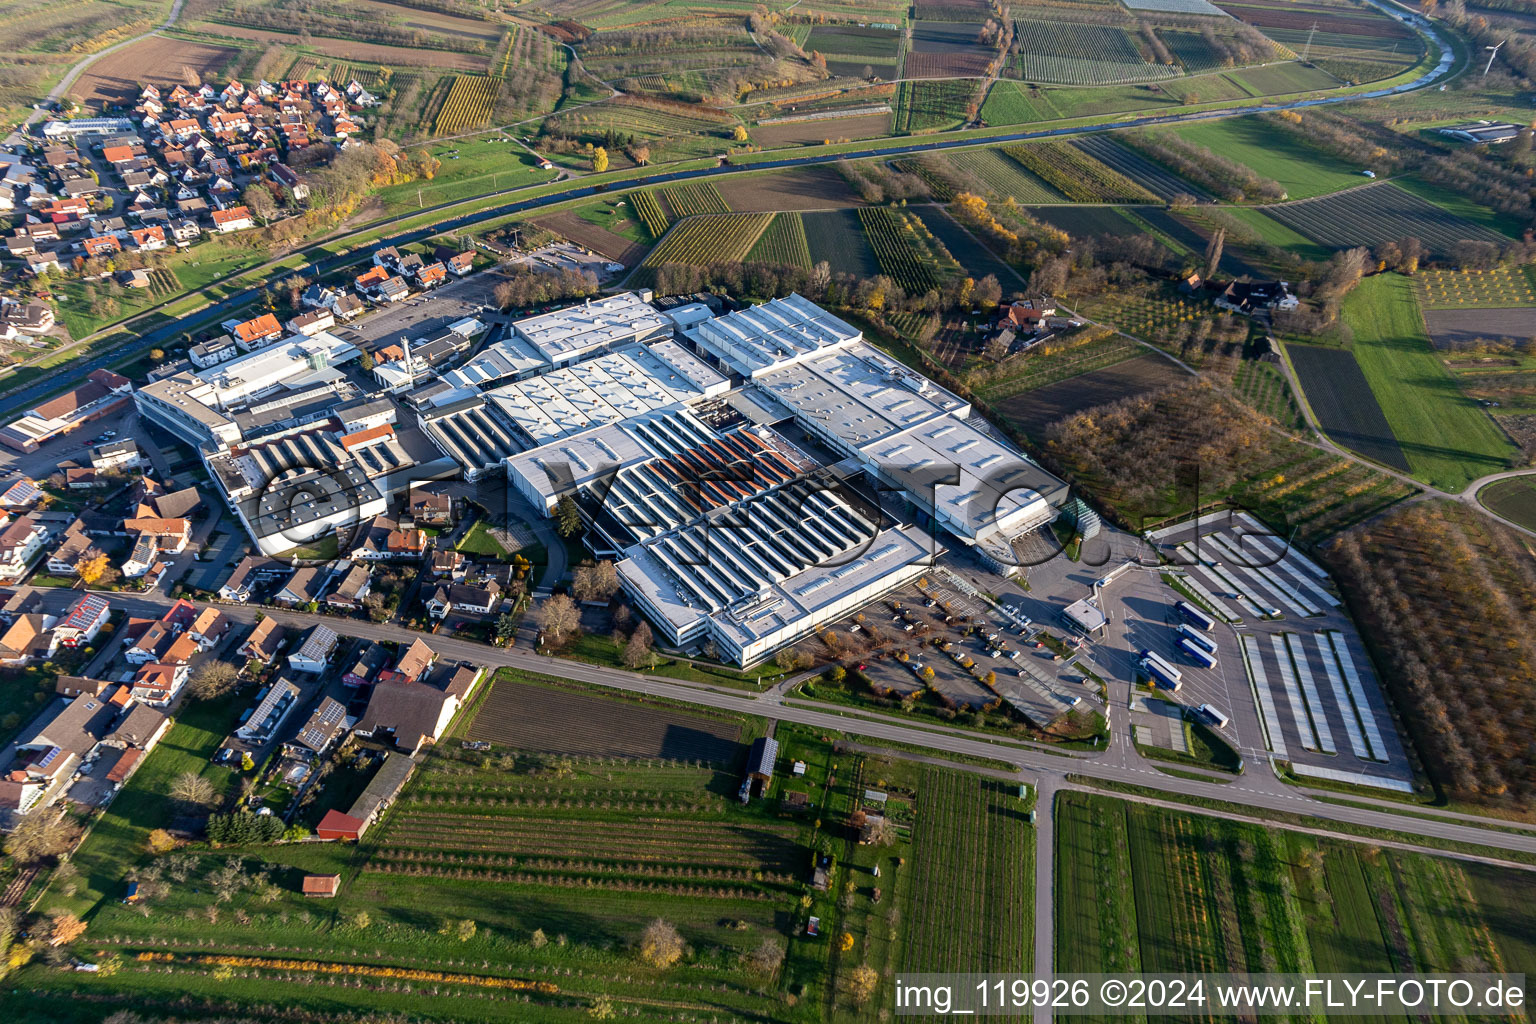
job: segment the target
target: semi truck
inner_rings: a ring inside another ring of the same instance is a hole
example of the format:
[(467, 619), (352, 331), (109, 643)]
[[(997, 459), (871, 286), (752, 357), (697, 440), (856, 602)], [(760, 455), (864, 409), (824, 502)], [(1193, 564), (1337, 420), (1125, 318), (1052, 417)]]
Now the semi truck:
[(1187, 621), (1199, 629), (1209, 632), (1215, 627), (1215, 621), (1212, 617), (1193, 605), (1186, 601), (1179, 601), (1175, 607)]
[(1225, 728), (1229, 721), (1229, 717), (1209, 703), (1198, 706), (1197, 711), (1204, 716), (1214, 725), (1218, 728)]
[(1178, 691), (1182, 682), (1182, 672), (1165, 659), (1150, 650), (1146, 650), (1141, 653), (1141, 666), (1152, 678), (1154, 684), (1172, 691)]
[(1181, 639), (1187, 640), (1214, 656), (1218, 653), (1217, 645), (1210, 637), (1186, 624), (1181, 624), (1177, 631)]
[(1180, 643), (1181, 648), (1188, 657), (1199, 665), (1209, 669), (1214, 669), (1217, 665), (1217, 660), (1213, 654), (1198, 646), (1188, 639), (1183, 639)]

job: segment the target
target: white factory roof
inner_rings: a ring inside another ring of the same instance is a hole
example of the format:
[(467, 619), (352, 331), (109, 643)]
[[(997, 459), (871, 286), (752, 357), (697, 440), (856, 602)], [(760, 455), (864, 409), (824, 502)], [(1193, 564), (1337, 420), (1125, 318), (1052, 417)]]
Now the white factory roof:
[[(1024, 457), (1021, 452), (968, 421), (946, 416), (869, 444), (861, 451), (861, 462), (876, 468), (887, 481), (909, 483), (907, 489), (923, 495), (932, 487), (935, 516), (951, 531), (966, 538), (983, 538), (996, 533), (1011, 535), (1037, 526), (1055, 513), (1039, 490), (1059, 482)], [(937, 483), (936, 479), (958, 477), (958, 483)]]
[(547, 361), (527, 343), (513, 335), (509, 335), (482, 351), (463, 365), (442, 375), (441, 379), (456, 388), (477, 387), (507, 378), (524, 376), (549, 365)]
[(353, 344), (327, 331), (322, 331), (312, 336), (295, 335), (241, 357), (199, 372), (194, 376), (214, 386), (216, 393), (209, 396), (210, 403), (225, 408), (238, 405), (281, 384), (295, 385), (314, 372), (356, 357), (360, 352)]
[(634, 345), (486, 392), (486, 397), (538, 446), (607, 423), (619, 421), (700, 397), (702, 393), (685, 377), (641, 346)]
[(825, 619), (827, 609), (924, 561), (934, 552), (932, 537), (917, 527), (899, 527), (876, 533), (876, 528), (833, 494), (802, 485), (792, 485), (743, 502), (732, 510), (729, 530), (699, 524), (631, 547), (617, 567), (627, 586), (682, 633), (704, 616), (712, 617), (715, 627), (742, 647), (801, 623)]
[(757, 376), (753, 382), (799, 416), (819, 423), (821, 429), (837, 436), (849, 449), (858, 449), (871, 442), (939, 417), (969, 413), (968, 403), (861, 341), (778, 367)]
[(552, 365), (564, 363), (600, 348), (671, 331), (671, 322), (634, 292), (627, 292), (611, 296), (589, 300), (583, 304), (515, 321), (512, 326), (518, 337), (525, 341)]
[(791, 295), (718, 318), (701, 321), (687, 333), (693, 339), (743, 376), (751, 377), (785, 363), (860, 340), (862, 332), (797, 294)]
[(620, 424), (608, 423), (537, 448), (508, 457), (506, 461), (509, 479), (521, 479), (543, 499), (546, 507), (563, 495), (591, 485), (605, 475), (652, 458), (654, 454)]
[(649, 352), (687, 380), (700, 393), (712, 397), (728, 390), (730, 386), (729, 378), (712, 367), (670, 337), (650, 342), (645, 346)]

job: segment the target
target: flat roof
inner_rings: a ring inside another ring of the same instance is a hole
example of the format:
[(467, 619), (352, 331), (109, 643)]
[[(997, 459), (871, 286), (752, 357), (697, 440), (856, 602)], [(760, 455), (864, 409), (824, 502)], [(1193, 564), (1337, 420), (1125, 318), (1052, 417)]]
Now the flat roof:
[(514, 335), (508, 335), (484, 349), (461, 366), (444, 374), (441, 379), (455, 388), (478, 387), (510, 377), (522, 376), (550, 366), (549, 361), (530, 345)]
[(747, 377), (818, 352), (845, 345), (863, 338), (860, 331), (803, 297), (793, 294), (718, 318), (700, 321), (686, 333), (715, 353), (737, 372)]
[(616, 344), (671, 330), (671, 322), (634, 292), (625, 293), (589, 300), (582, 304), (515, 321), (512, 329), (550, 364), (562, 362), (607, 345)]

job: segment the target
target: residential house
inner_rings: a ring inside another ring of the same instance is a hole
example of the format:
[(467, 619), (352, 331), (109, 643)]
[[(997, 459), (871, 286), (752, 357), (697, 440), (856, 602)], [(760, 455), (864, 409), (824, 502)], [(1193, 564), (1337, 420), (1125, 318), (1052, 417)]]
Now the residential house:
[(154, 661), (140, 665), (132, 680), (132, 696), (137, 701), (158, 707), (167, 706), (173, 702), (188, 680), (190, 673), (189, 665)]
[(200, 369), (206, 369), (235, 358), (240, 354), (238, 346), (232, 338), (223, 335), (192, 346), (188, 352), (189, 360)]
[(250, 228), (255, 226), (254, 221), (247, 206), (242, 205), (226, 210), (214, 210), (211, 215), (214, 226), (220, 233), (228, 233)]
[(353, 565), (346, 575), (326, 599), (330, 605), (355, 610), (361, 608), (364, 599), (370, 591), (371, 571), (366, 565)]
[(231, 333), (237, 345), (247, 351), (273, 341), (279, 340), (283, 335), (283, 327), (273, 313), (265, 313), (242, 323), (236, 324)]
[(418, 636), (398, 659), (394, 668), (381, 673), (377, 682), (415, 682), (425, 674), (437, 658), (437, 653)]
[(42, 498), (43, 493), (36, 483), (28, 478), (22, 477), (10, 483), (0, 495), (0, 509), (12, 512), (22, 512), (30, 510)]
[(21, 516), (0, 531), (0, 581), (14, 581), (24, 577), (43, 552), (49, 538), (48, 530), (30, 516)]
[(298, 703), (301, 691), (297, 684), (286, 678), (280, 676), (270, 686), (247, 718), (236, 730), (236, 737), (251, 743), (263, 743), (270, 739)]
[(52, 329), (56, 322), (54, 310), (50, 305), (39, 301), (23, 301), (6, 298), (0, 300), (0, 327), (26, 334), (42, 334)]
[(143, 533), (136, 537), (129, 554), (119, 566), (120, 571), (126, 579), (139, 579), (149, 574), (157, 565), (161, 564), (159, 543), (155, 535), (151, 533)]
[(57, 649), (57, 639), (52, 628), (56, 621), (54, 617), (36, 613), (17, 616), (0, 637), (0, 665), (11, 667), (23, 667), (35, 659), (46, 660), (52, 657)]
[(372, 641), (366, 641), (358, 652), (352, 665), (342, 676), (342, 684), (356, 687), (373, 683), (378, 673), (389, 662), (389, 652), (381, 645)]
[(273, 595), (272, 602), (287, 607), (297, 607), (307, 605), (319, 598), (325, 579), (320, 569), (309, 567), (302, 567), (294, 570), (282, 587)]
[(419, 557), (428, 547), (429, 537), (421, 530), (401, 530), (398, 520), (387, 516), (377, 516), (362, 533), (362, 540), (350, 553), (351, 559), (382, 560)]
[(110, 618), (110, 603), (105, 597), (95, 594), (85, 594), (76, 599), (54, 627), (53, 633), (61, 646), (72, 648), (83, 647), (93, 642)]
[(192, 529), (190, 521), (184, 518), (162, 518), (155, 517), (126, 519), (123, 524), (125, 530), (132, 535), (153, 537), (159, 550), (173, 554), (177, 554), (185, 550), (191, 539)]
[(92, 257), (107, 256), (121, 252), (121, 246), (117, 238), (111, 235), (104, 235), (86, 239), (81, 243), (86, 255)]
[(260, 556), (246, 556), (236, 567), (230, 576), (220, 587), (218, 592), (221, 599), (243, 603), (250, 599), (256, 587), (260, 584), (284, 577), (292, 571), (283, 563)]
[(273, 618), (268, 617), (261, 620), (239, 649), (239, 653), (244, 657), (268, 664), (275, 662), (283, 646), (286, 635), (286, 629)]
[(289, 330), (301, 335), (308, 337), (330, 329), (336, 325), (335, 314), (329, 309), (319, 309), (302, 313), (289, 320), (286, 326)]
[(76, 574), (78, 563), (93, 549), (94, 541), (87, 533), (83, 522), (77, 519), (64, 532), (59, 543), (48, 556), (47, 568), (50, 575), (59, 576), (72, 576)]
[(87, 456), (92, 468), (100, 472), (111, 470), (127, 471), (140, 467), (144, 462), (143, 456), (135, 440), (130, 438), (91, 447), (87, 451)]
[(131, 231), (130, 235), (137, 250), (144, 252), (154, 251), (165, 248), (167, 243), (165, 228), (158, 226), (152, 226)]
[(217, 646), (224, 638), (232, 627), (232, 621), (215, 607), (207, 606), (198, 616), (185, 634), (195, 642), (200, 650), (207, 651)]
[(415, 279), (418, 286), (424, 289), (436, 288), (447, 281), (447, 270), (440, 261), (422, 266), (416, 273)]
[(117, 684), (110, 681), (79, 676), (67, 675), (61, 675), (56, 679), (55, 691), (59, 696), (74, 697), (83, 694), (88, 694), (95, 697), (100, 697), (109, 690), (113, 689)]
[(339, 636), (326, 625), (314, 625), (297, 650), (288, 656), (289, 666), (296, 671), (314, 674), (324, 671), (339, 644)]
[(432, 617), (441, 619), (455, 610), (461, 615), (487, 615), (501, 606), (501, 587), (493, 581), (482, 587), (463, 584), (452, 584), (438, 587), (427, 603), (428, 612)]
[(150, 706), (142, 704), (133, 704), (103, 742), (110, 745), (132, 748), (148, 753), (170, 727), (170, 720), (165, 714)]
[(45, 795), (60, 792), (76, 766), (106, 734), (118, 708), (93, 696), (81, 695), (69, 701), (60, 701), (39, 717), (17, 738), (14, 759), (0, 778), (0, 808), (24, 815), (44, 802)]
[(1288, 282), (1280, 281), (1265, 281), (1261, 282), (1232, 282), (1215, 301), (1215, 305), (1219, 308), (1250, 315), (1259, 312), (1276, 310), (1289, 311), (1299, 307), (1299, 299), (1289, 292)]
[(423, 485), (412, 487), (409, 492), (406, 507), (406, 514), (414, 521), (415, 525), (441, 528), (452, 526), (454, 521), (454, 503), (451, 495), (446, 488), (439, 486)]
[(452, 256), (446, 260), (446, 269), (456, 277), (463, 277), (472, 271), (473, 267), (474, 254), (472, 250), (466, 250)]
[(329, 696), (323, 698), (293, 739), (284, 745), (284, 752), (290, 756), (314, 759), (323, 755), (335, 740), (346, 731), (346, 706)]
[(457, 582), (465, 579), (467, 562), (463, 554), (455, 549), (438, 549), (433, 551), (429, 565), (431, 576)]

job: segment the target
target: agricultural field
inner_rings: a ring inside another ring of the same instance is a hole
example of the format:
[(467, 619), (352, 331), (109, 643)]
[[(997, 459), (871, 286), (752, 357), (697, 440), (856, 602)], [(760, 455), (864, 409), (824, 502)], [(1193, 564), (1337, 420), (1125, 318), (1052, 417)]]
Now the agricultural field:
[(1295, 63), (1285, 63), (1234, 71), (1224, 76), (1247, 91), (1250, 96), (1258, 97), (1279, 96), (1339, 88), (1340, 82), (1331, 75), (1319, 69)]
[(1071, 145), (1137, 184), (1162, 200), (1170, 200), (1179, 195), (1193, 196), (1198, 199), (1207, 197), (1202, 190), (1154, 162), (1105, 135), (1093, 134), (1073, 140)]
[[(662, 758), (729, 765), (738, 754), (740, 726), (738, 721), (627, 701), (522, 680), (509, 670), (496, 679), (490, 693), (483, 698), (466, 737), (530, 751), (586, 756)], [(573, 720), (582, 722), (581, 730), (570, 729)]]
[(1083, 409), (1111, 403), (1148, 392), (1186, 378), (1187, 374), (1166, 358), (1150, 352), (1126, 338), (1113, 336), (1054, 355), (1029, 356), (1023, 373), (982, 389), (982, 396), (995, 411), (1037, 443), (1043, 440), (1050, 425)]
[(184, 83), (194, 74), (214, 81), (240, 54), (235, 47), (163, 37), (152, 37), (106, 55), (91, 64), (69, 89), (69, 96), (91, 110), (99, 111), (110, 105), (132, 105), (144, 84), (152, 82), (163, 89)]
[(437, 114), (433, 130), (435, 135), (449, 135), (482, 127), (489, 123), (501, 80), (484, 76), (471, 76), (459, 75), (454, 78), (446, 99)]
[(662, 206), (654, 191), (636, 191), (631, 194), (631, 202), (634, 210), (653, 238), (660, 238), (672, 223), (672, 219)]
[(1246, 404), (1288, 430), (1304, 430), (1305, 423), (1295, 397), (1283, 372), (1271, 363), (1258, 360), (1243, 360), (1233, 377), (1232, 390)]
[(760, 261), (776, 264), (797, 266), (808, 270), (813, 267), (805, 231), (800, 215), (793, 213), (781, 213), (776, 215), (746, 256), (749, 261)]
[(812, 264), (826, 262), (839, 271), (869, 278), (881, 272), (873, 249), (869, 244), (857, 213), (851, 210), (801, 214)]
[(1029, 211), (1034, 217), (1063, 231), (1076, 238), (1085, 238), (1100, 235), (1124, 235), (1142, 232), (1140, 228), (1114, 207), (1057, 205), (1053, 206), (1030, 207)]
[(644, 266), (652, 267), (667, 263), (701, 265), (719, 262), (739, 261), (744, 259), (772, 218), (772, 214), (724, 214), (691, 217), (673, 226), (645, 258)]
[(845, 25), (818, 25), (812, 29), (803, 45), (807, 52), (818, 51), (831, 60), (838, 58), (885, 64), (895, 64), (901, 41), (899, 33), (888, 29)]
[(1409, 280), (1398, 275), (1383, 274), (1363, 281), (1344, 301), (1342, 316), (1354, 333), (1353, 351), (1416, 475), (1443, 489), (1458, 490), (1473, 478), (1506, 468), (1514, 454), (1513, 446), (1475, 401), (1461, 393), (1426, 336)]
[[(484, 73), (488, 70), (489, 52), (473, 53), (392, 45), (326, 37), (316, 35), (307, 45), (307, 49), (322, 57), (375, 66), (384, 65), (437, 70), (444, 73)], [(266, 46), (290, 46), (298, 44), (298, 37), (290, 33), (221, 22), (192, 21), (184, 29), (204, 35), (246, 40)]]
[(1003, 151), (1074, 202), (1093, 203), (1124, 203), (1157, 202), (1156, 196), (1121, 173), (1102, 163), (1084, 151), (1062, 142), (1045, 142), (1004, 147)]
[(969, 107), (976, 95), (978, 85), (970, 81), (911, 81), (900, 83), (896, 105), (893, 112), (892, 131), (897, 134), (907, 134), (946, 129), (957, 125), (965, 120)]
[(1352, 352), (1344, 349), (1287, 343), (1284, 350), (1295, 372), (1307, 402), (1323, 431), (1337, 442), (1382, 465), (1405, 473), (1412, 472), (1406, 455), (1364, 373)]
[(945, 78), (982, 76), (995, 56), (995, 50), (977, 43), (977, 24), (918, 20), (911, 23), (911, 45), (906, 55), (902, 70), (903, 78)]
[(1536, 481), (1529, 477), (1515, 477), (1488, 484), (1478, 492), (1478, 499), (1481, 504), (1497, 514), (1527, 529), (1536, 530)]
[(1530, 873), (1498, 868), (1133, 804), (1098, 795), (1065, 792), (1057, 801), (1057, 970), (1070, 972), (1299, 971), (1336, 972), (1390, 972), (1411, 964), (1423, 971), (1458, 970), (1466, 963), (1486, 964), (1489, 970), (1516, 971), (1531, 961), (1532, 930), (1527, 916), (1513, 909), (1536, 893)]
[(1504, 236), (1458, 217), (1388, 182), (1348, 190), (1342, 194), (1295, 203), (1280, 204), (1263, 208), (1266, 214), (1320, 244), (1336, 248), (1364, 245), (1373, 247), (1407, 237), (1417, 237), (1431, 253), (1449, 253), (1458, 242), (1465, 240), (1504, 242)]
[(944, 159), (963, 174), (974, 178), (997, 200), (1013, 199), (1021, 203), (1052, 203), (1065, 201), (1066, 197), (1040, 177), (1025, 168), (1019, 161), (1012, 159), (1001, 148), (966, 149), (949, 155)]
[(798, 211), (862, 205), (862, 201), (852, 190), (843, 176), (829, 166), (811, 166), (761, 173), (725, 176), (716, 184), (720, 194), (731, 210), (738, 212), (765, 212)]
[(1239, 117), (1178, 127), (1172, 131), (1185, 139), (1247, 166), (1261, 177), (1278, 182), (1291, 200), (1316, 197), (1361, 184), (1359, 169), (1303, 143), (1288, 134), (1280, 136), (1257, 118)]
[[(1135, 217), (1145, 222), (1160, 236), (1159, 240), (1196, 257), (1202, 256), (1214, 232), (1206, 225), (1199, 222), (1196, 215), (1173, 213), (1165, 208), (1141, 207), (1130, 213)], [(1242, 257), (1241, 246), (1229, 234), (1223, 248), (1222, 256), (1218, 266), (1220, 273), (1236, 278), (1246, 275), (1257, 279), (1266, 276), (1260, 268)]]
[(824, 143), (871, 138), (885, 135), (889, 128), (891, 114), (883, 110), (867, 114), (807, 119), (768, 124), (758, 124), (752, 128), (752, 140), (768, 149), (798, 145), (820, 145)]
[(857, 212), (882, 272), (909, 294), (921, 294), (940, 287), (948, 280), (962, 274), (962, 268), (922, 222), (910, 212), (886, 207), (864, 207)]
[(995, 276), (1006, 291), (1014, 285), (1024, 283), (1012, 269), (962, 227), (941, 208), (930, 206), (916, 207), (917, 216), (966, 272), (970, 276), (978, 280), (989, 275)]
[(661, 191), (661, 195), (670, 211), (673, 221), (697, 214), (712, 213), (729, 213), (730, 209), (712, 182), (694, 182), (665, 187)]
[(1178, 76), (1178, 67), (1147, 63), (1130, 32), (1120, 26), (1088, 24), (1040, 19), (1015, 21), (1015, 31), (1020, 50), (1012, 67), (1023, 81), (1085, 86), (1123, 84)]
[(1490, 307), (1500, 308), (1536, 306), (1536, 264), (1516, 267), (1499, 267), (1487, 270), (1420, 269), (1414, 277), (1422, 307), (1427, 310)]
[(1536, 315), (1530, 307), (1520, 308), (1475, 308), (1459, 310), (1429, 310), (1424, 315), (1425, 324), (1431, 341), (1437, 349), (1454, 349), (1482, 341), (1499, 342), (1504, 341), (1527, 342), (1536, 337)]
[(940, 963), (948, 970), (968, 972), (1013, 971), (1032, 962), (1033, 915), (1034, 835), (1019, 801), (1015, 784), (926, 767), (919, 784), (912, 837), (912, 889), (917, 894), (907, 916), (908, 931), (902, 951), (902, 970), (921, 971)]

